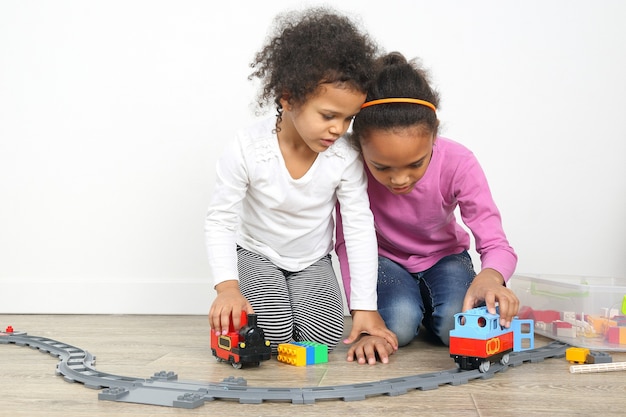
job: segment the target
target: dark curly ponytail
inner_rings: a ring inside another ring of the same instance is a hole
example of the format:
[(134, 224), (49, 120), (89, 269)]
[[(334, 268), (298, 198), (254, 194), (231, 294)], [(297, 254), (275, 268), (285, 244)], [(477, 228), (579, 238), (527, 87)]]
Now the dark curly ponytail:
[[(393, 52), (379, 58), (376, 62), (377, 74), (368, 91), (366, 102), (384, 98), (413, 98), (427, 101), (437, 107), (439, 106), (439, 95), (430, 85), (427, 72), (419, 66), (416, 60), (408, 61), (400, 52)], [(351, 138), (355, 145), (366, 139), (369, 131), (376, 129), (387, 130), (397, 128), (421, 125), (433, 132), (437, 132), (438, 122), (436, 113), (430, 107), (408, 103), (388, 103), (364, 108), (355, 118)]]

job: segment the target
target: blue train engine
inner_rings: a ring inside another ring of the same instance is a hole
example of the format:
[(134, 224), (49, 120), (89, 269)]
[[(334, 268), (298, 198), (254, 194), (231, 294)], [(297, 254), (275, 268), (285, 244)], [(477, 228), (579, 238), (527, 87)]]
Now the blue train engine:
[(488, 312), (486, 307), (477, 307), (455, 315), (455, 328), (450, 331), (450, 355), (458, 365), (460, 369), (467, 370), (479, 369), (480, 372), (487, 372), (492, 362), (499, 362), (505, 365), (509, 363), (509, 352), (534, 349), (534, 326), (532, 320), (521, 320), (516, 317), (512, 320), (510, 328), (502, 327), (499, 322), (500, 318), (499, 314), (492, 314)]
[(239, 369), (244, 365), (250, 365), (259, 366), (261, 361), (269, 360), (271, 356), (271, 349), (269, 340), (266, 340), (263, 329), (257, 325), (257, 316), (254, 314), (248, 314), (244, 311), (241, 312), (241, 328), (236, 332), (231, 321), (228, 333), (224, 335), (217, 335), (211, 330), (211, 351), (218, 361), (231, 363), (234, 368)]

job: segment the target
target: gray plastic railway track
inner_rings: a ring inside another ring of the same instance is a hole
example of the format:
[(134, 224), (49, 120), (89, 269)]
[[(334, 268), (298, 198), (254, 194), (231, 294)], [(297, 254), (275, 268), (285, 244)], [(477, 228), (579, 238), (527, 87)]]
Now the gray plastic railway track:
[(413, 390), (430, 390), (446, 384), (459, 385), (478, 378), (485, 379), (493, 377), (495, 373), (506, 370), (508, 366), (516, 366), (529, 362), (539, 362), (549, 358), (564, 356), (568, 345), (560, 342), (553, 342), (547, 346), (510, 354), (508, 365), (497, 363), (492, 365), (487, 373), (482, 373), (477, 370), (463, 371), (457, 368), (449, 370), (364, 383), (335, 386), (292, 388), (250, 387), (244, 378), (229, 377), (219, 383), (212, 383), (178, 380), (178, 376), (172, 372), (161, 371), (146, 379), (114, 375), (95, 370), (95, 356), (79, 348), (44, 337), (30, 336), (22, 332), (0, 333), (0, 344), (11, 344), (30, 347), (59, 358), (56, 373), (63, 376), (66, 381), (82, 383), (89, 388), (102, 390), (97, 397), (101, 400), (156, 405), (183, 408), (196, 408), (209, 401), (218, 400), (234, 400), (240, 403), (258, 404), (264, 402), (286, 402), (296, 404), (310, 404), (320, 400), (333, 400), (356, 401), (379, 395), (398, 396)]

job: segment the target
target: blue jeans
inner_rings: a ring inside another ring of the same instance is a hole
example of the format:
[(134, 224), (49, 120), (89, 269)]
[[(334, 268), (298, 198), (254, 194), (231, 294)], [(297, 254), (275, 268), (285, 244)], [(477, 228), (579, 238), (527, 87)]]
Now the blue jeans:
[(379, 256), (378, 279), (377, 287), (379, 312), (389, 329), (397, 335), (400, 347), (410, 343), (418, 333), (421, 324), (444, 344), (449, 346), (449, 333), (454, 327), (454, 314), (461, 312), (464, 298), (467, 290), (475, 277), (472, 261), (466, 250), (459, 254), (446, 256), (426, 271), (411, 274), (403, 267), (387, 258)]

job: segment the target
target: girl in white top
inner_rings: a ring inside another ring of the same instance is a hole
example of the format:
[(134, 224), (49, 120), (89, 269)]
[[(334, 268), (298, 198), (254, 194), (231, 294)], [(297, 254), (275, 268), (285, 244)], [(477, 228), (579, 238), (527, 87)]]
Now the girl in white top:
[(344, 342), (351, 343), (363, 333), (384, 337), (392, 346), (397, 347), (397, 338), (386, 327), (376, 310), (377, 244), (366, 188), (366, 178), (359, 153), (350, 146), (342, 136), (365, 100), (367, 84), (371, 78), (375, 47), (347, 18), (323, 9), (311, 9), (300, 15), (280, 15), (276, 34), (255, 57), (252, 76), (264, 82), (258, 103), (262, 106), (272, 99), (278, 116), (263, 120), (239, 132), (218, 161), (216, 188), (210, 204), (205, 226), (208, 253), (217, 296), (208, 315), (211, 326), (216, 333), (226, 333), (231, 319), (235, 328), (239, 328), (239, 311), (258, 314), (258, 321), (275, 352), (278, 344), (307, 340), (325, 344), (332, 349), (340, 340), (343, 330), (343, 302), (330, 257), (333, 248), (334, 208), (339, 202), (352, 279), (351, 295), (352, 331)]

